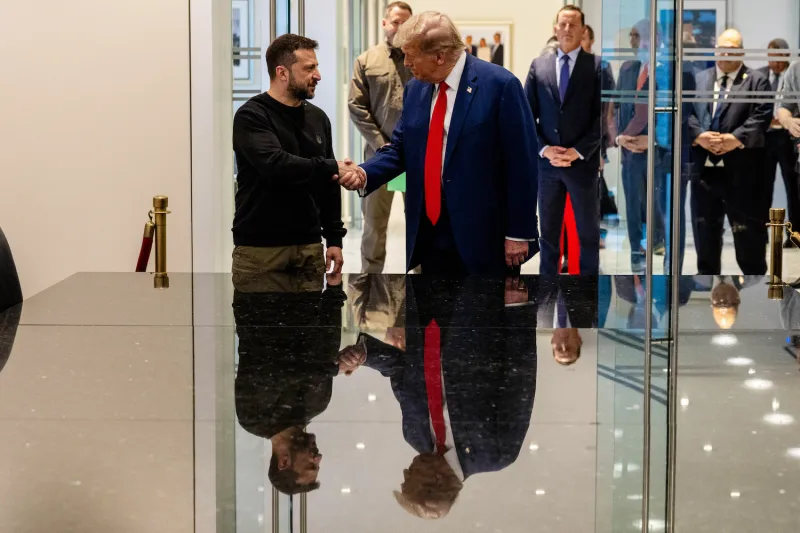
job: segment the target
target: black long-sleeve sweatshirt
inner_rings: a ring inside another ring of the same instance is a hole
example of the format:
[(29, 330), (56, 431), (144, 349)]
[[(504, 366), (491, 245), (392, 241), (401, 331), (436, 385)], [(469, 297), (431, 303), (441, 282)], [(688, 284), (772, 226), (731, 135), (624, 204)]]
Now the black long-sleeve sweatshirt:
[(330, 121), (322, 110), (306, 101), (298, 107), (285, 106), (265, 92), (249, 100), (235, 114), (233, 129), (233, 143), (238, 169), (238, 188), (235, 200), (236, 209), (233, 226), (234, 244), (238, 246), (270, 247), (315, 244), (324, 237), (328, 247), (341, 247), (345, 231), (341, 218), (341, 188), (332, 178), (338, 171), (338, 165), (333, 152)]

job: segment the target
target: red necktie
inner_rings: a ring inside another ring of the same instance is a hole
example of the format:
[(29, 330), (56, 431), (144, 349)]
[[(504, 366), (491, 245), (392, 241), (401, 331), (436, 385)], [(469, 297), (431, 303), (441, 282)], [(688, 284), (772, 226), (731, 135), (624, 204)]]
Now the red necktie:
[(441, 331), (434, 318), (425, 329), (424, 340), (424, 370), (429, 411), (436, 439), (436, 450), (440, 455), (446, 452), (446, 432), (442, 401), (441, 349)]
[(637, 81), (637, 91), (641, 91), (644, 86), (646, 82), (648, 75), (648, 66), (650, 65), (644, 65), (644, 66), (641, 71)]
[(441, 180), (442, 174), (444, 139), (444, 129), (447, 106), (447, 93), (448, 85), (443, 81), (439, 87), (439, 91), (430, 124), (426, 150), (424, 184), (425, 201), (426, 213), (430, 221), (434, 226), (438, 222), (441, 211)]

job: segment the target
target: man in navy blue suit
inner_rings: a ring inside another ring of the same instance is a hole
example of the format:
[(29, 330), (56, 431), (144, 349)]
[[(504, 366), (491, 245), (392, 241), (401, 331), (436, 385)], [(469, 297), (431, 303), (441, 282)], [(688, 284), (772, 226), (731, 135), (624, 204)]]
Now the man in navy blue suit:
[(349, 189), (362, 189), (362, 194), (369, 194), (405, 171), (407, 176), (407, 265), (409, 270), (421, 266), (424, 273), (502, 275), (509, 268), (517, 268), (539, 250), (535, 199), (537, 195), (537, 145), (534, 122), (520, 82), (509, 71), (466, 54), (460, 33), (448, 16), (435, 12), (426, 12), (411, 17), (399, 30), (395, 41), (405, 54), (405, 63), (416, 77), (406, 86), (403, 112), (390, 144), (379, 150), (376, 156), (362, 166), (337, 177), (340, 184)]
[(580, 273), (586, 275), (597, 274), (599, 269), (599, 200), (597, 192), (600, 160), (599, 155), (601, 140), (601, 64), (600, 59), (582, 50), (581, 42), (585, 27), (584, 15), (580, 8), (568, 4), (557, 13), (555, 33), (559, 43), (557, 53), (540, 56), (532, 62), (525, 89), (536, 124), (539, 148), (539, 201), (541, 212), (541, 274), (556, 276), (560, 253), (560, 238), (567, 192), (570, 196), (580, 240)]

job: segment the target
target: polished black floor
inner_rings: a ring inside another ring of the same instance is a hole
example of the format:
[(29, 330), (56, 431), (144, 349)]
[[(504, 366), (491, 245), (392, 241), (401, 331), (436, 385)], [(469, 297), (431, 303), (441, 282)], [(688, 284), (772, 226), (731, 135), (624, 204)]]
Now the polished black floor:
[[(667, 445), (674, 430), (676, 439), (675, 531), (696, 532), (797, 532), (800, 503), (800, 434), (796, 427), (800, 375), (795, 348), (800, 328), (800, 297), (788, 286), (782, 301), (770, 301), (763, 278), (683, 277), (679, 281), (678, 389), (668, 391), (670, 279), (656, 276), (653, 286), (655, 338), (652, 359), (650, 447), (644, 450), (644, 279), (632, 276), (487, 279), (450, 279), (389, 275), (352, 275), (324, 278), (275, 274), (234, 289), (229, 275), (172, 275), (169, 290), (155, 290), (146, 274), (78, 274), (0, 315), (0, 394), (2, 531), (176, 531), (181, 532), (360, 531), (642, 531), (642, 499), (649, 494), (651, 531), (663, 531), (667, 517)], [(669, 394), (677, 395), (677, 427), (667, 427)]]

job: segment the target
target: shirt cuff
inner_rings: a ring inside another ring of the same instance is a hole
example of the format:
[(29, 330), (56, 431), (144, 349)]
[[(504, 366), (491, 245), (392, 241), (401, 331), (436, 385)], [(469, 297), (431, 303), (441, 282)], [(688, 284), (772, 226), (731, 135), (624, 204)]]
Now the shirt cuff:
[(539, 153), (540, 158), (544, 158), (544, 152), (547, 151), (545, 150), (551, 146), (547, 145), (542, 148)]
[(582, 160), (586, 159), (584, 157), (579, 151), (575, 150), (575, 151), (580, 159)]
[(365, 178), (364, 185), (360, 190), (359, 188), (357, 192), (359, 196), (359, 197), (363, 198), (367, 196), (367, 188), (368, 178), (365, 170), (361, 167), (364, 172)]
[(519, 242), (533, 242), (539, 240), (536, 238), (532, 239), (528, 239), (516, 238), (506, 236), (505, 239), (507, 240)]

